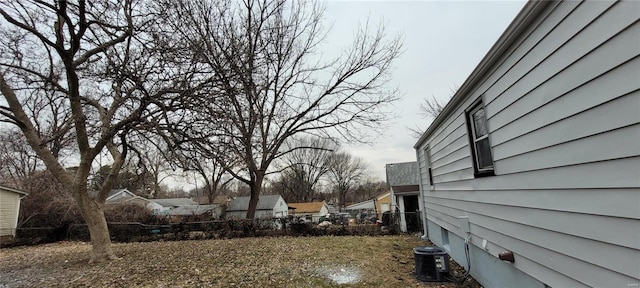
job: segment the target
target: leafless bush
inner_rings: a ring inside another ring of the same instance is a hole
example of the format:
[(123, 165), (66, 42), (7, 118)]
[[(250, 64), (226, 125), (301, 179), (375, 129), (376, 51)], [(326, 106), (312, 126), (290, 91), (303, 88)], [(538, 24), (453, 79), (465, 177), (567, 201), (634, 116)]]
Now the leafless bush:
[(131, 203), (119, 203), (117, 204), (112, 204), (106, 205), (105, 210), (105, 217), (108, 222), (134, 222), (145, 223), (149, 222), (153, 215), (148, 209), (137, 204)]
[(77, 206), (69, 194), (64, 192), (60, 186), (48, 171), (38, 171), (31, 175), (27, 182), (29, 183), (28, 195), (21, 202), (21, 206), (18, 227), (22, 228), (37, 227), (44, 227), (57, 228), (67, 225), (82, 223), (82, 217)]

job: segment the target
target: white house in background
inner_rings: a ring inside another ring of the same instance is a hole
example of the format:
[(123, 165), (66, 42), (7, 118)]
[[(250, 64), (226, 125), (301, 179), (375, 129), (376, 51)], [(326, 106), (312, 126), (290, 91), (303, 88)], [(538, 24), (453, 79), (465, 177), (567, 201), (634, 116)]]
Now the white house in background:
[(392, 204), (390, 192), (386, 192), (371, 198), (371, 199), (356, 203), (346, 206), (343, 210), (354, 213), (359, 212), (365, 212), (373, 213), (372, 216), (380, 219), (383, 213), (391, 211), (391, 204)]
[(147, 208), (152, 211), (157, 215), (180, 216), (200, 215), (205, 213), (209, 213), (214, 217), (219, 217), (223, 212), (222, 206), (217, 204), (205, 205), (200, 205), (192, 199), (186, 198), (148, 199), (134, 194), (126, 189), (114, 189), (109, 194), (105, 202), (109, 204), (130, 203), (134, 203)]
[(424, 211), (422, 205), (423, 201), (418, 201), (419, 197), (419, 171), (417, 162), (398, 163), (386, 164), (386, 180), (390, 187), (392, 204), (391, 205), (391, 212), (399, 214), (399, 227), (402, 232), (416, 232), (421, 231), (421, 227), (419, 219), (422, 215), (420, 211)]
[[(288, 214), (288, 206), (284, 199), (279, 195), (260, 195), (255, 214), (255, 218), (268, 218), (277, 217), (275, 218), (286, 217)], [(249, 204), (250, 196), (244, 196), (242, 197), (236, 197), (227, 209), (226, 214), (226, 218), (246, 219), (246, 216)]]
[(166, 209), (175, 208), (180, 206), (189, 205), (198, 205), (198, 203), (188, 198), (166, 198), (164, 199), (148, 199), (151, 201), (162, 206)]
[(147, 200), (155, 204), (153, 210), (155, 214), (167, 215), (171, 215), (171, 210), (177, 209), (183, 206), (197, 206), (198, 203), (188, 198), (167, 198), (163, 199), (149, 199)]
[(18, 220), (21, 199), (28, 195), (28, 194), (22, 191), (4, 186), (0, 186), (0, 243), (5, 241), (11, 241), (15, 236)]
[(125, 188), (123, 189), (112, 189), (109, 193), (106, 199), (106, 202), (120, 202), (126, 199), (134, 197), (139, 197)]
[(168, 215), (173, 216), (177, 216), (179, 220), (186, 216), (193, 216), (207, 214), (213, 217), (220, 217), (223, 212), (222, 206), (215, 204), (209, 204), (205, 205), (184, 205), (178, 206), (168, 210)]
[(288, 203), (289, 209), (291, 209), (291, 216), (301, 217), (313, 222), (319, 222), (320, 218), (329, 214), (329, 208), (324, 200), (320, 202), (294, 203)]
[(374, 211), (376, 208), (375, 200), (374, 199), (370, 199), (364, 201), (352, 204), (345, 207), (344, 210), (348, 211), (352, 211), (369, 210)]
[(113, 189), (108, 195), (105, 203), (108, 204), (133, 203), (137, 204), (157, 213), (157, 212), (165, 210), (163, 206), (154, 202), (151, 200), (134, 194), (127, 189)]
[[(426, 208), (426, 235), (432, 242), (445, 249), (457, 262), (466, 266), (465, 238), (468, 242), (472, 276), (486, 287), (638, 287), (640, 281), (640, 1), (529, 1), (415, 145), (420, 173), (421, 198)], [(514, 261), (501, 261), (498, 254), (512, 255)]]

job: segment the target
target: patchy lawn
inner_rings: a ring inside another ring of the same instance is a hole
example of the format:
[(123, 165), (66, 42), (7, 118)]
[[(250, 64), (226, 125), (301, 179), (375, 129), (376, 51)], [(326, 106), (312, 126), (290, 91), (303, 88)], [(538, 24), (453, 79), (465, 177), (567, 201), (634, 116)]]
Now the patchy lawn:
[(90, 244), (78, 242), (63, 242), (30, 247), (21, 247), (0, 250), (0, 287), (236, 287), (333, 287), (345, 285), (351, 287), (479, 287), (475, 281), (466, 281), (464, 285), (452, 283), (425, 284), (415, 279), (413, 249), (426, 243), (412, 236), (355, 237), (349, 236), (339, 237), (317, 237), (242, 238), (238, 239), (113, 244), (113, 247), (120, 260), (92, 265), (87, 264), (91, 248)]

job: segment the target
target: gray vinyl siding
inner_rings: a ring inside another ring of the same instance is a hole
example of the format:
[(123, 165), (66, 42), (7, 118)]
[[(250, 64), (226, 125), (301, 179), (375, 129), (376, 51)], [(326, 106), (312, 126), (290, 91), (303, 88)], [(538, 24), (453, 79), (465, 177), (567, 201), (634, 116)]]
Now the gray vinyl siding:
[[(459, 225), (458, 216), (469, 216), (475, 254), (488, 253), (496, 259), (498, 253), (510, 249), (516, 256), (516, 262), (508, 265), (552, 287), (582, 286), (605, 287), (623, 287), (640, 284), (640, 147), (640, 1), (619, 2), (599, 1), (590, 2), (564, 1), (551, 4), (491, 69), (462, 102), (416, 149), (423, 183), (428, 183), (423, 147), (430, 146), (434, 186), (422, 185), (428, 221), (449, 231), (451, 237), (464, 237)], [(464, 111), (480, 97), (485, 107), (496, 176), (475, 179)], [(472, 274), (486, 286), (499, 285), (498, 281), (472, 268)], [(429, 226), (430, 239), (439, 244), (438, 230)], [(450, 251), (458, 263), (467, 261), (455, 256), (461, 251)], [(481, 248), (483, 240), (487, 240), (486, 250)]]

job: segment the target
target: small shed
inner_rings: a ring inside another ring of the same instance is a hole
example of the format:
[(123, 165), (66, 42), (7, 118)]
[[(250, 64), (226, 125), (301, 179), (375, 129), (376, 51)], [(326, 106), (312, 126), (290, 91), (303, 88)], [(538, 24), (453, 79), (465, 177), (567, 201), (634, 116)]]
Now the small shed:
[[(277, 217), (275, 218), (286, 217), (288, 214), (288, 206), (285, 200), (279, 195), (260, 195), (255, 214), (255, 218), (268, 218)], [(250, 196), (243, 196), (241, 197), (237, 197), (226, 210), (226, 217), (229, 218), (246, 219), (246, 215), (248, 210)]]
[(19, 211), (21, 199), (28, 195), (27, 193), (19, 190), (3, 186), (0, 186), (0, 242), (8, 241), (12, 240), (15, 236), (18, 220)]

